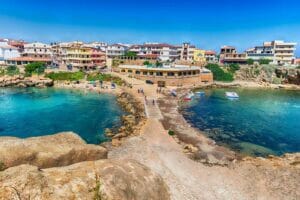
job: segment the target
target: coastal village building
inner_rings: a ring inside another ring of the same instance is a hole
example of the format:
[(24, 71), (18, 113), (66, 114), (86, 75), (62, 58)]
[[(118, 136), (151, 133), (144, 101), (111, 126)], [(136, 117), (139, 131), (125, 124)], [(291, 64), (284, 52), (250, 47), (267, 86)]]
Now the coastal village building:
[(75, 68), (78, 69), (87, 70), (96, 69), (105, 66), (106, 62), (106, 57), (105, 52), (100, 49), (91, 47), (90, 45), (85, 45), (84, 43), (80, 42), (72, 42), (68, 43), (61, 43), (52, 47), (53, 49), (54, 57), (57, 64), (59, 66), (62, 68), (66, 68), (71, 69)]
[(205, 64), (206, 63), (205, 52), (207, 51), (200, 49), (195, 49), (194, 52), (194, 56), (193, 61), (194, 61), (201, 64)]
[(21, 66), (34, 62), (43, 62), (47, 64), (47, 65), (51, 65), (52, 61), (52, 51), (51, 46), (46, 44), (40, 43), (30, 43), (28, 44), (24, 44), (24, 51), (22, 52), (20, 57), (10, 58), (6, 60), (6, 63), (9, 65), (14, 65)]
[(180, 55), (180, 60), (187, 61), (193, 61), (194, 59), (194, 52), (196, 48), (195, 46), (190, 44), (191, 43), (183, 43), (181, 47), (180, 45), (178, 48), (178, 51)]
[(261, 59), (267, 59), (271, 61), (271, 64), (280, 65), (288, 65), (292, 64), (295, 57), (296, 43), (291, 42), (287, 42), (275, 40), (276, 41), (269, 42), (265, 42), (264, 41), (263, 46), (257, 46), (253, 48), (246, 51), (247, 55), (247, 57), (252, 59), (257, 62)]
[(111, 44), (113, 45), (108, 45), (106, 49), (106, 54), (107, 58), (113, 59), (115, 58), (119, 58), (119, 57), (124, 55), (125, 53), (129, 48), (129, 46), (128, 45), (120, 44)]
[(245, 53), (238, 53), (235, 47), (229, 46), (222, 46), (220, 52), (220, 63), (225, 64), (246, 64), (247, 60), (247, 54)]
[(17, 57), (20, 57), (20, 53), (18, 48), (13, 46), (9, 45), (7, 41), (1, 40), (0, 41), (0, 64), (5, 64), (5, 60)]
[(178, 53), (176, 46), (171, 45), (164, 43), (146, 43), (142, 45), (132, 45), (129, 49), (129, 51), (134, 52), (137, 54), (137, 59), (152, 60), (171, 61), (173, 61), (179, 58)]
[(196, 85), (200, 83), (205, 83), (213, 81), (213, 75), (208, 69), (200, 67), (195, 66), (177, 65), (165, 65), (161, 67), (153, 66), (149, 66), (127, 65), (119, 65), (119, 72), (123, 74), (130, 75), (138, 79), (144, 80), (148, 80), (158, 84), (160, 86), (173, 86), (192, 85)]
[(214, 63), (218, 62), (217, 55), (216, 57), (216, 52), (215, 51), (207, 50), (209, 51), (205, 51), (205, 58), (207, 63)]

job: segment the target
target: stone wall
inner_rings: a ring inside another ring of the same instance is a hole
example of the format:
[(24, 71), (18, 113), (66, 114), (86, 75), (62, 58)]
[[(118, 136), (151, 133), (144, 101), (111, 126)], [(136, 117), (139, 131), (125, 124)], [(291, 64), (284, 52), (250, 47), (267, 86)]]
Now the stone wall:
[(0, 77), (0, 87), (48, 87), (53, 86), (53, 82), (51, 79), (42, 77), (43, 76), (26, 77), (22, 75), (17, 75), (13, 76), (4, 76)]

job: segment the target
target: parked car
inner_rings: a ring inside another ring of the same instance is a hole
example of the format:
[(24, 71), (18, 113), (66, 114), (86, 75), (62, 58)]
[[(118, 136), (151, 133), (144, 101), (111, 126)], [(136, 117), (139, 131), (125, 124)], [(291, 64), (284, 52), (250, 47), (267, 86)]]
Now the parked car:
[(154, 82), (150, 80), (146, 80), (146, 84), (154, 84)]

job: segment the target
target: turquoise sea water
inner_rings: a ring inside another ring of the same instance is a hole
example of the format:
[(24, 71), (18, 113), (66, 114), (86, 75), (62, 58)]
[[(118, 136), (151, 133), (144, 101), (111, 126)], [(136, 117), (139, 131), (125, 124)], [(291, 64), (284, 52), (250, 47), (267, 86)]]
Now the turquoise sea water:
[(80, 135), (86, 142), (96, 144), (106, 140), (104, 133), (105, 128), (110, 128), (120, 126), (120, 117), (123, 112), (116, 102), (115, 96), (106, 94), (86, 93), (80, 91), (49, 88), (45, 89), (28, 88), (24, 89), (9, 89), (0, 89), (0, 136), (14, 136), (24, 138), (29, 137), (46, 135), (64, 131), (72, 131)]
[[(196, 127), (203, 131), (210, 137), (220, 144), (225, 145), (244, 154), (260, 156), (265, 156), (269, 154), (278, 155), (289, 152), (300, 152), (300, 91), (268, 90), (246, 89), (214, 89), (210, 90), (204, 90), (207, 96), (196, 98), (183, 106), (184, 115), (186, 119)], [(238, 93), (240, 97), (238, 100), (230, 100), (225, 97), (225, 91), (234, 91)]]

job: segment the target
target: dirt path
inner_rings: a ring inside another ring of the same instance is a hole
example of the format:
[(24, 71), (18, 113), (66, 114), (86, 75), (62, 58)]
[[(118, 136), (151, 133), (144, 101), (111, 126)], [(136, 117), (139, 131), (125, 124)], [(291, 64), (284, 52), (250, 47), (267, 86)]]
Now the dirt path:
[(229, 167), (216, 166), (208, 166), (190, 159), (183, 152), (182, 146), (177, 143), (167, 132), (164, 128), (160, 120), (162, 117), (161, 112), (158, 106), (149, 103), (150, 99), (157, 99), (160, 95), (156, 93), (156, 87), (153, 85), (147, 85), (142, 81), (118, 75), (134, 86), (128, 91), (144, 102), (144, 96), (136, 92), (138, 88), (143, 88), (145, 95), (147, 96), (148, 102), (145, 106), (148, 118), (146, 124), (141, 131), (141, 136), (128, 138), (120, 147), (116, 148), (109, 152), (109, 158), (127, 158), (136, 160), (152, 169), (152, 170), (161, 175), (168, 186), (170, 191), (171, 199), (176, 200), (213, 199), (235, 199), (239, 200), (248, 199), (299, 199), (300, 195), (297, 189), (300, 185), (299, 181), (300, 173), (299, 168), (289, 168), (281, 167), (281, 163), (276, 163), (276, 167), (258, 163), (254, 160), (254, 164), (246, 162), (233, 164)]

